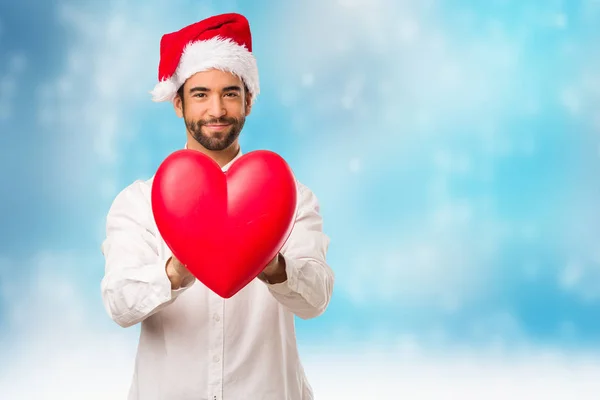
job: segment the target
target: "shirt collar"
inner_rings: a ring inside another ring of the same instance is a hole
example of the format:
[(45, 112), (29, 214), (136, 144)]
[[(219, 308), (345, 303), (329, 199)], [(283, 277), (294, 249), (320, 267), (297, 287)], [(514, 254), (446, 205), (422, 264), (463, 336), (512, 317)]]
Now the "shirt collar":
[[(227, 171), (235, 161), (243, 155), (241, 148), (241, 146), (238, 152), (232, 160), (222, 167), (223, 172), (224, 171)], [(186, 141), (184, 148), (187, 149), (188, 149), (187, 143)]]

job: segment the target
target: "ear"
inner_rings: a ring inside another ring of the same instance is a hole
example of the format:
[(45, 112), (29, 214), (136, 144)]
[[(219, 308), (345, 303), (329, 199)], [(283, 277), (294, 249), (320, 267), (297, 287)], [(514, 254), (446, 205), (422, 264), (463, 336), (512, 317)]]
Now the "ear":
[(180, 97), (178, 93), (173, 100), (173, 104), (176, 115), (180, 118), (183, 118), (183, 101), (181, 97)]
[(247, 116), (251, 113), (252, 105), (252, 94), (246, 91), (245, 102), (245, 115)]

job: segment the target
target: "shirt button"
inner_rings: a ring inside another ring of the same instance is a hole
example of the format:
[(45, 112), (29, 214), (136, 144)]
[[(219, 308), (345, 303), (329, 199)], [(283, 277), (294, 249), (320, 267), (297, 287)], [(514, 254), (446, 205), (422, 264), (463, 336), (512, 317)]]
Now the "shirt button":
[(218, 314), (214, 314), (214, 320), (216, 321), (220, 321), (220, 316)]
[(216, 354), (213, 358), (213, 361), (216, 362), (214, 363), (219, 362), (219, 358)]

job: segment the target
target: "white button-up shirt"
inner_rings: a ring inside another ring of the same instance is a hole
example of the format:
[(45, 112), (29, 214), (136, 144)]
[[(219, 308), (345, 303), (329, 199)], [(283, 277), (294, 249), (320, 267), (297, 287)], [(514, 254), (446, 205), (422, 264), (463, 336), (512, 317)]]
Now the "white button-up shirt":
[[(150, 199), (152, 178), (146, 181), (136, 180), (117, 195), (107, 215), (106, 238), (102, 246), (105, 261), (105, 275), (101, 284), (103, 302), (110, 317), (123, 328), (141, 323), (141, 332), (132, 383), (129, 394), (129, 400), (312, 400), (314, 396), (299, 357), (295, 334), (294, 315), (306, 320), (321, 315), (329, 304), (334, 284), (334, 273), (325, 260), (330, 239), (322, 232), (322, 221), (316, 196), (305, 186), (298, 181), (298, 210), (293, 231), (281, 251), (286, 263), (287, 281), (277, 284), (269, 284), (257, 278), (230, 299), (221, 298), (197, 280), (173, 291), (164, 266), (172, 254), (160, 236), (153, 218)], [(240, 156), (240, 152), (223, 170), (227, 169)]]

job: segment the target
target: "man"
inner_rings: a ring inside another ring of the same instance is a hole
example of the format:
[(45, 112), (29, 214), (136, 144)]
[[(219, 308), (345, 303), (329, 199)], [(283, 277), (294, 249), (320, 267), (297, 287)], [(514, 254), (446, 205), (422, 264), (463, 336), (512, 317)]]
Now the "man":
[[(129, 399), (159, 400), (309, 400), (315, 398), (299, 359), (294, 328), (294, 315), (306, 320), (321, 315), (329, 304), (335, 276), (325, 260), (329, 239), (322, 231), (322, 222), (316, 197), (307, 187), (298, 182), (298, 210), (293, 231), (278, 255), (257, 278), (230, 299), (223, 299), (199, 282), (172, 254), (160, 236), (154, 221), (150, 201), (152, 178), (145, 181), (137, 180), (118, 194), (107, 215), (107, 231), (103, 247), (106, 265), (101, 287), (104, 304), (110, 317), (121, 326), (128, 327), (141, 323), (141, 334)], [(172, 101), (177, 115), (184, 120), (187, 133), (186, 148), (207, 154), (226, 170), (242, 155), (238, 138), (259, 92), (258, 72), (252, 50), (250, 29), (247, 20), (239, 14), (225, 14), (212, 17), (166, 35), (161, 40), (161, 59), (159, 65), (159, 82), (152, 93), (154, 101)]]

